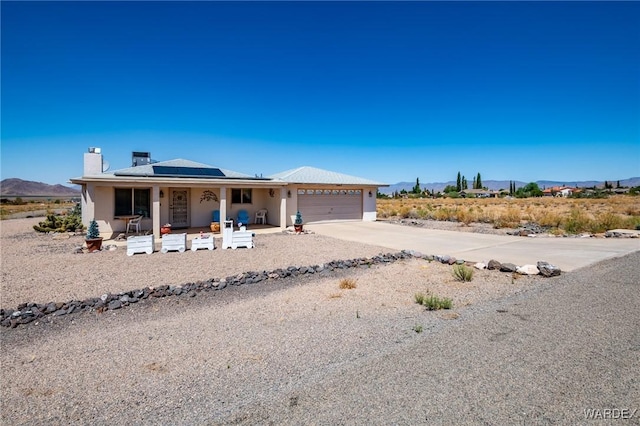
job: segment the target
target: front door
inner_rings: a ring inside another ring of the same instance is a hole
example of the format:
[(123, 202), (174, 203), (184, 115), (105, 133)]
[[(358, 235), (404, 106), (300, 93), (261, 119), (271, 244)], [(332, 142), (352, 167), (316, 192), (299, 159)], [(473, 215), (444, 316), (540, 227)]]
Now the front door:
[(170, 222), (173, 228), (185, 228), (189, 227), (188, 214), (188, 190), (172, 190), (171, 203), (169, 207), (170, 211)]

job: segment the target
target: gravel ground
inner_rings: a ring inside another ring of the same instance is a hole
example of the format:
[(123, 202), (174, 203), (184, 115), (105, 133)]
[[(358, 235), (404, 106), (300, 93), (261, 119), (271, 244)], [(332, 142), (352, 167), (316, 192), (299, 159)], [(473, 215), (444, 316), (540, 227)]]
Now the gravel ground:
[[(570, 278), (513, 277), (496, 271), (476, 271), (472, 283), (456, 283), (449, 266), (415, 259), (382, 266), (350, 270), (325, 276), (281, 280), (229, 288), (216, 292), (143, 301), (126, 309), (101, 313), (85, 312), (2, 330), (2, 424), (124, 424), (323, 423), (322, 417), (302, 417), (289, 409), (309, 402), (313, 391), (329, 402), (333, 388), (322, 388), (345, 374), (355, 374), (363, 365), (374, 370), (380, 362), (392, 369), (396, 361), (388, 357), (430, 345), (430, 339), (464, 326), (496, 303), (550, 289)], [(163, 284), (177, 284), (253, 270), (267, 270), (294, 265), (300, 266), (380, 254), (388, 249), (340, 241), (316, 235), (257, 235), (255, 249), (222, 250), (127, 256), (122, 249), (91, 254), (73, 254), (73, 248), (83, 242), (80, 236), (60, 241), (29, 231), (34, 219), (1, 221), (2, 307), (13, 307), (22, 302), (62, 301)], [(416, 291), (454, 298), (454, 310), (430, 312), (412, 302)], [(367, 392), (387, 394), (373, 370), (366, 386), (351, 381), (352, 392), (366, 401)], [(338, 288), (342, 278), (355, 278), (357, 287), (351, 291)], [(359, 423), (359, 415), (351, 413), (351, 417), (334, 418), (329, 423)], [(360, 414), (376, 423), (393, 418), (388, 410), (376, 418)], [(315, 406), (320, 414), (325, 408), (319, 399)], [(422, 374), (431, 374), (417, 363), (415, 367)], [(411, 371), (404, 378), (409, 386), (413, 381)]]

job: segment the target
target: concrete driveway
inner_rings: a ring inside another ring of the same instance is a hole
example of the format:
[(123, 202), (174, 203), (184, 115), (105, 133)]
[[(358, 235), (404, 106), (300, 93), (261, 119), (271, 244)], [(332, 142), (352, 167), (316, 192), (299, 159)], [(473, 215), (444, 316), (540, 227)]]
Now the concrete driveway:
[(632, 252), (640, 250), (640, 238), (571, 238), (521, 237), (427, 229), (380, 222), (328, 222), (305, 225), (305, 228), (317, 233), (345, 240), (371, 244), (398, 250), (416, 250), (424, 254), (447, 255), (473, 262), (487, 261), (493, 259), (503, 262), (509, 262), (517, 265), (534, 264), (538, 261), (546, 261), (559, 267), (564, 271), (569, 271), (589, 265), (605, 259), (619, 257)]

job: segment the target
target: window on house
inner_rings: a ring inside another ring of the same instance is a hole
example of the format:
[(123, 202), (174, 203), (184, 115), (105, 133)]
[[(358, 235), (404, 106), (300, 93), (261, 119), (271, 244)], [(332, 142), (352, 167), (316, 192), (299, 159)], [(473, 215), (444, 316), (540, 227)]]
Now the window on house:
[(252, 196), (252, 188), (243, 188), (241, 189), (232, 189), (232, 203), (237, 204), (251, 204)]
[(150, 207), (151, 193), (150, 189), (130, 188), (115, 188), (115, 209), (114, 216), (129, 215), (142, 215), (145, 217), (150, 217)]

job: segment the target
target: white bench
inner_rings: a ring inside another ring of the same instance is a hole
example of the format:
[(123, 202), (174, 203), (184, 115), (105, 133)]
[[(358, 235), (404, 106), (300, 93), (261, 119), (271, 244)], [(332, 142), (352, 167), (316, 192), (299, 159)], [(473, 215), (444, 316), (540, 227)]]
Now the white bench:
[(162, 238), (162, 245), (161, 252), (166, 253), (169, 251), (175, 251), (184, 252), (186, 249), (187, 233), (182, 233), (180, 234), (164, 234)]

